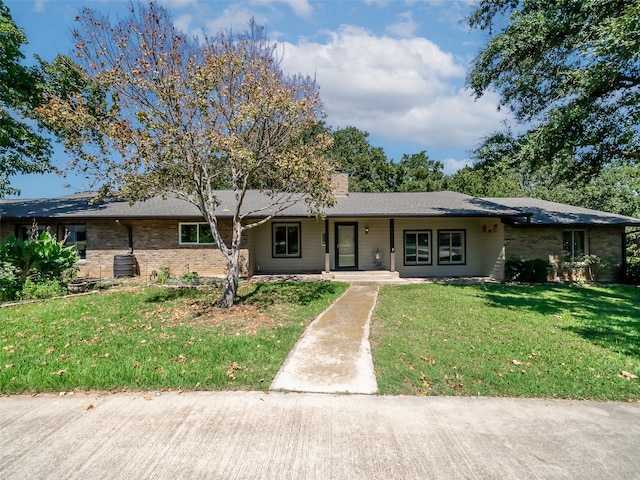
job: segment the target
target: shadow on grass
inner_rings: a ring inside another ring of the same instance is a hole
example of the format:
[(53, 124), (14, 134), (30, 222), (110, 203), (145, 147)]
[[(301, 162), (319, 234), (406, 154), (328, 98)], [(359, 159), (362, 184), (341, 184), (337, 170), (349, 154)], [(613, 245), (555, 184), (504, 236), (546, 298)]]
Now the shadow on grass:
[(547, 315), (554, 315), (569, 311), (574, 317), (576, 324), (561, 328), (579, 335), (590, 342), (613, 350), (626, 355), (636, 356), (640, 354), (640, 289), (633, 287), (619, 286), (604, 288), (589, 288), (560, 285), (538, 286), (522, 286), (489, 285), (480, 287), (484, 296), (492, 306), (507, 308), (511, 310), (524, 309)]
[(189, 288), (162, 288), (148, 293), (144, 301), (146, 303), (162, 303), (182, 298), (187, 298), (201, 295), (196, 290)]
[(337, 285), (332, 282), (271, 282), (257, 284), (255, 289), (247, 294), (243, 295), (237, 297), (237, 304), (252, 305), (259, 307), (264, 307), (273, 305), (279, 303), (283, 303), (299, 305), (306, 305), (317, 299), (330, 295), (335, 294), (337, 290)]

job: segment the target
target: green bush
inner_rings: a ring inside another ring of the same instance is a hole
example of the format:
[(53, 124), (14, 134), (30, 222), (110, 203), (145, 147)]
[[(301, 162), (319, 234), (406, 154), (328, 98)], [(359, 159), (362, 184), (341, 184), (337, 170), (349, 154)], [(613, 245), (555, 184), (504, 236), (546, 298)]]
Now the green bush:
[(151, 273), (151, 280), (159, 284), (166, 284), (168, 280), (173, 277), (169, 267), (161, 267), (160, 271), (153, 270)]
[(505, 264), (505, 279), (508, 281), (515, 281), (535, 283), (542, 283), (548, 281), (548, 276), (551, 270), (551, 266), (548, 261), (540, 259), (525, 260), (515, 259), (508, 259)]
[(17, 270), (13, 265), (5, 261), (0, 261), (0, 301), (6, 301), (15, 299), (20, 289), (20, 282), (18, 281)]
[(626, 264), (626, 275), (625, 279), (627, 283), (635, 285), (640, 285), (640, 261), (632, 261)]
[(78, 269), (77, 264), (80, 258), (75, 246), (64, 246), (65, 239), (59, 241), (48, 231), (38, 233), (38, 225), (34, 224), (26, 240), (11, 237), (0, 245), (0, 300), (4, 301), (19, 298), (46, 298), (67, 293), (66, 285), (76, 277)]
[(22, 299), (42, 299), (66, 295), (68, 291), (67, 287), (58, 280), (51, 278), (42, 279), (38, 281), (34, 281), (29, 278), (25, 282), (22, 289), (21, 296)]

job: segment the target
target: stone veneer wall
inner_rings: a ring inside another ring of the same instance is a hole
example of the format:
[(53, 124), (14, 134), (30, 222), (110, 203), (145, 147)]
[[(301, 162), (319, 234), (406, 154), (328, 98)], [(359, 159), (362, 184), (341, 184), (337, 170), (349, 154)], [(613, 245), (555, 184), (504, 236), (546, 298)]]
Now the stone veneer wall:
[(577, 271), (562, 266), (563, 255), (562, 244), (563, 231), (568, 229), (583, 230), (587, 232), (589, 254), (597, 256), (607, 264), (607, 268), (596, 273), (596, 280), (609, 281), (617, 280), (624, 252), (622, 246), (622, 237), (624, 233), (624, 227), (611, 226), (583, 228), (557, 227), (513, 227), (505, 224), (505, 236), (506, 258), (511, 259), (515, 258), (523, 260), (539, 259), (548, 260), (553, 267), (553, 273), (549, 279), (553, 280), (557, 278), (565, 280), (589, 280), (588, 272), (584, 268)]

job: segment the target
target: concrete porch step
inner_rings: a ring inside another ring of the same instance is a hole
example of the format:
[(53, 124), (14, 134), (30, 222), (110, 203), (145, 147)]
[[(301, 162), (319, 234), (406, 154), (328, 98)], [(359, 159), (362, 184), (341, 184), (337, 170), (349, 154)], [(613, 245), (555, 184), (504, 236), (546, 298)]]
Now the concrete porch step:
[(403, 281), (400, 277), (398, 272), (392, 272), (384, 270), (376, 270), (374, 271), (341, 271), (323, 272), (321, 277), (325, 280), (329, 280), (350, 283), (402, 283)]

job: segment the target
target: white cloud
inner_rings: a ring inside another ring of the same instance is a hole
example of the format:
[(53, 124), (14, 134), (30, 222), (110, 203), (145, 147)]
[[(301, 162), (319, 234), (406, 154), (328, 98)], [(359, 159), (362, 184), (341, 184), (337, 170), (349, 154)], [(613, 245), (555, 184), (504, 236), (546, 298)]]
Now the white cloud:
[(267, 17), (249, 8), (249, 3), (240, 2), (238, 3), (232, 3), (213, 19), (206, 21), (205, 31), (209, 34), (214, 35), (220, 32), (226, 32), (230, 29), (237, 31), (245, 31), (247, 28), (252, 17), (258, 25), (267, 25), (269, 21)]
[(448, 158), (442, 161), (444, 167), (443, 171), (445, 175), (450, 175), (465, 167), (473, 165), (473, 161), (468, 158), (459, 160), (452, 158)]
[(183, 8), (189, 6), (193, 6), (197, 4), (197, 0), (158, 0), (160, 4), (175, 8)]
[(400, 37), (408, 38), (414, 36), (419, 24), (413, 20), (412, 12), (405, 12), (397, 16), (398, 20), (393, 24), (389, 25), (386, 29), (387, 32), (393, 35)]
[(191, 32), (192, 27), (191, 27), (193, 19), (192, 15), (188, 14), (184, 14), (174, 18), (173, 23), (176, 28), (180, 31), (187, 33)]
[(435, 147), (471, 149), (488, 133), (499, 128), (505, 114), (496, 111), (498, 97), (489, 93), (476, 102), (462, 87), (467, 67), (459, 63), (452, 54), (442, 51), (437, 45), (425, 38), (397, 39), (384, 36), (375, 36), (363, 28), (344, 25), (340, 30), (328, 33), (328, 40), (324, 43), (302, 42), (296, 45), (285, 43), (283, 67), (287, 72), (315, 75), (320, 86), (320, 94), (327, 111), (329, 124), (338, 127), (354, 126), (380, 138), (420, 145), (424, 148)]
[(284, 0), (292, 9), (297, 16), (304, 18), (311, 18), (313, 14), (313, 8), (307, 0)]

